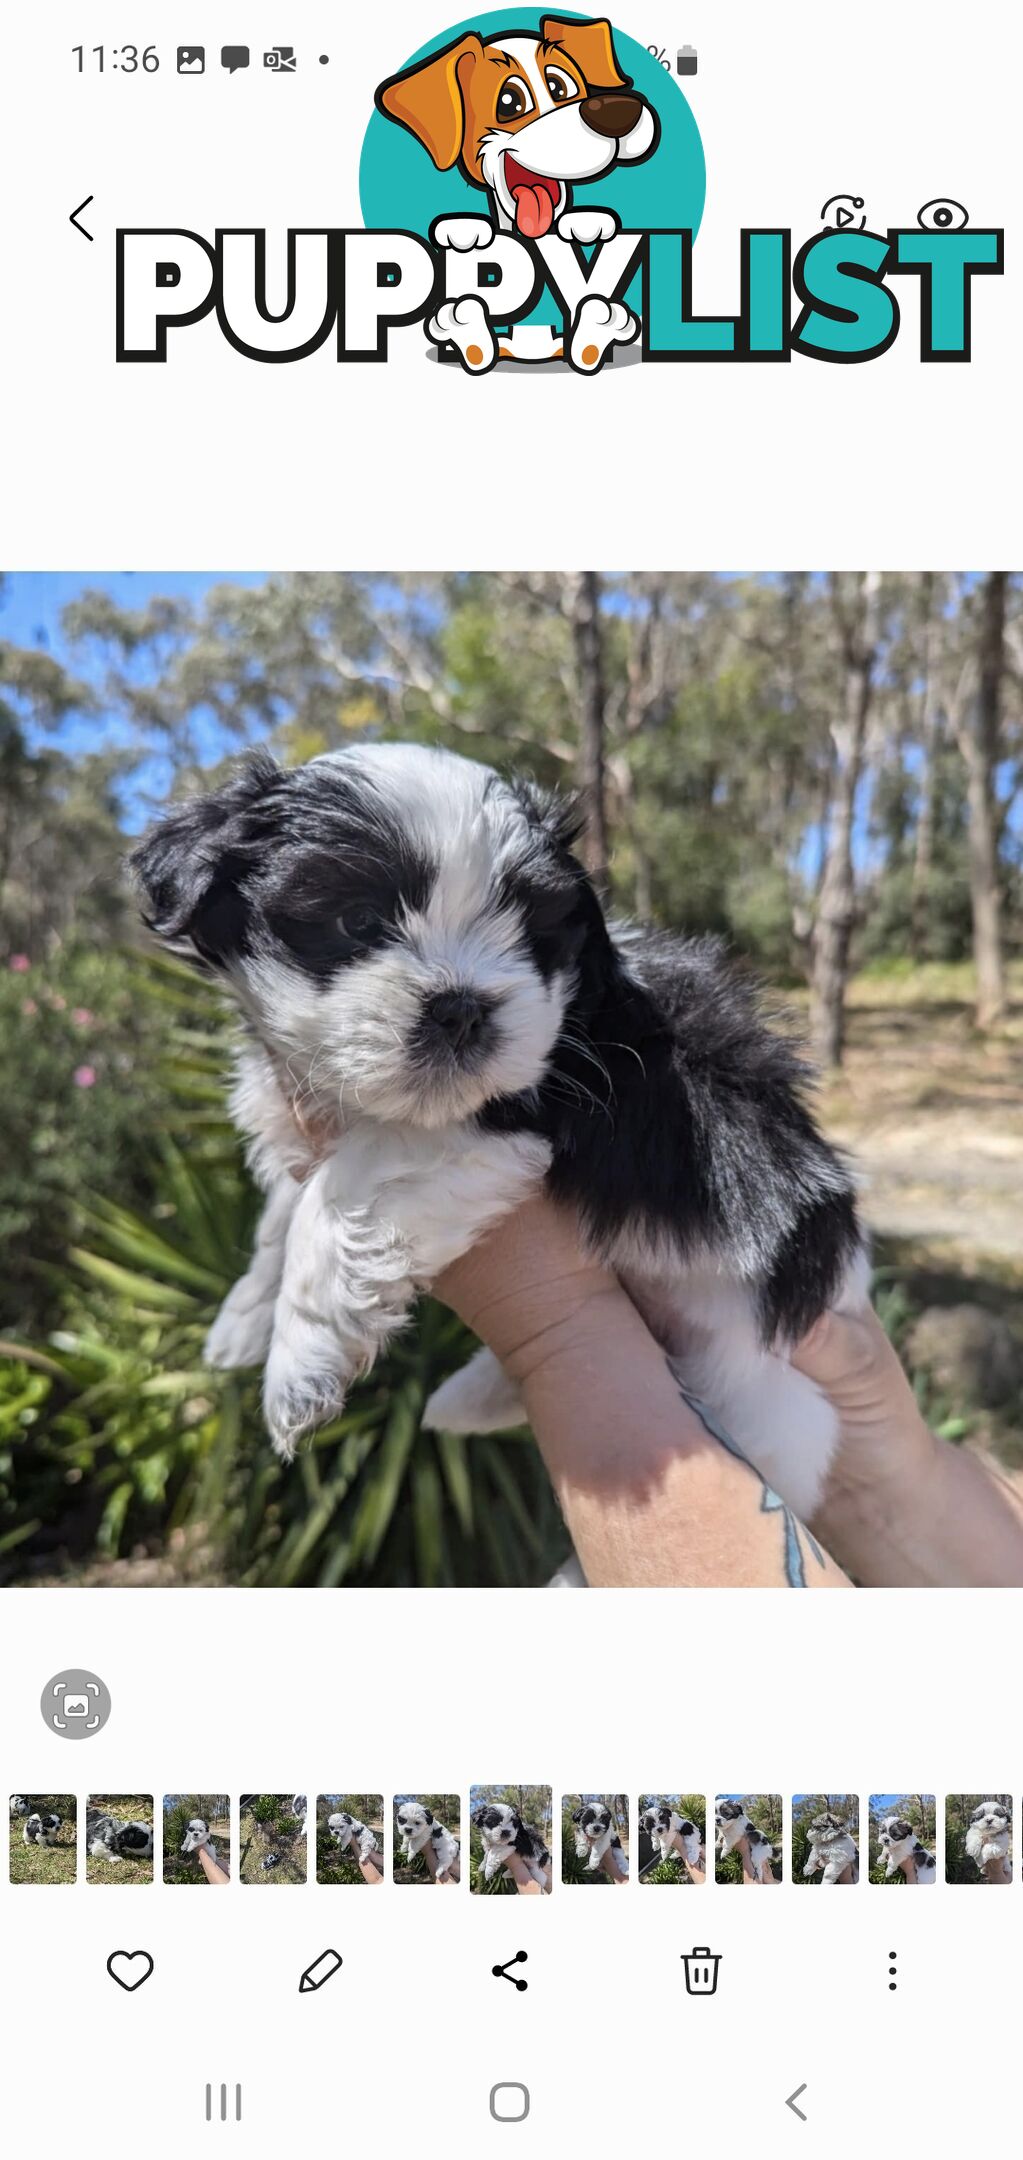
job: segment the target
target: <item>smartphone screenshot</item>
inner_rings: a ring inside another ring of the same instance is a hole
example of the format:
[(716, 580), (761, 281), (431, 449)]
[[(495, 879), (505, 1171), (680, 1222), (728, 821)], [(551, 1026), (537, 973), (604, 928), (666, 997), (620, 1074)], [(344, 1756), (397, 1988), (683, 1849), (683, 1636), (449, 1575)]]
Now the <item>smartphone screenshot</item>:
[(1023, 1752), (1011, 1736), (1023, 1579), (1023, 463), (1018, 407), (1023, 221), (1016, 106), (1023, 28), (1006, 8), (620, 3), (612, 13), (397, 0), (368, 12), (298, 0), (62, 0), (11, 19), (0, 60), (0, 411), (0, 1792), (0, 2046), (5, 2144), (66, 2155), (408, 2151), (424, 2156), (819, 2151), (1002, 2146), (1012, 2113)]

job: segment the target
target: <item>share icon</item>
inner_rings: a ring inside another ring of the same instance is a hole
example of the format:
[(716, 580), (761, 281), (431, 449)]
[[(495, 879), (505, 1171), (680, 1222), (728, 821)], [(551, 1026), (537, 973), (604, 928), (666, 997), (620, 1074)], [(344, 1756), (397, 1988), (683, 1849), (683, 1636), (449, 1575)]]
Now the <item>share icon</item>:
[(525, 1950), (521, 1950), (503, 1965), (497, 1963), (492, 1969), (493, 1976), (507, 1979), (519, 1992), (526, 1991), (529, 1982), (524, 1978), (517, 1978), (509, 1972), (509, 1966), (526, 1962), (528, 1954)]

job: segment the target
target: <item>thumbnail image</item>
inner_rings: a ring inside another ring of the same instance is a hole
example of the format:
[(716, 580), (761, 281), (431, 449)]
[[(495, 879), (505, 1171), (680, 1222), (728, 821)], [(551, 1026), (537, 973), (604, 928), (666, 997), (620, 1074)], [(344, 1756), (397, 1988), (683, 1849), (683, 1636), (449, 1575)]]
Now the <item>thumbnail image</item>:
[(306, 1829), (307, 1802), (305, 1794), (246, 1794), (239, 1799), (239, 1879), (244, 1884), (305, 1884), (308, 1874)]
[(965, 1794), (947, 1796), (945, 1803), (945, 1874), (947, 1883), (964, 1883), (1006, 1885), (1012, 1880), (1012, 1801), (1010, 1795)]
[(76, 1832), (77, 1804), (75, 1796), (66, 1794), (31, 1795), (15, 1794), (10, 1796), (9, 1871), (11, 1884), (74, 1884), (77, 1874)]
[(715, 1881), (719, 1884), (746, 1883), (756, 1885), (776, 1884), (782, 1880), (783, 1844), (783, 1804), (781, 1794), (732, 1794), (717, 1795), (715, 1806)]
[(846, 1794), (796, 1794), (792, 1803), (792, 1882), (796, 1885), (856, 1884), (859, 1880), (859, 1796)]
[(562, 1878), (564, 1883), (624, 1883), (628, 1878), (629, 1828), (629, 1802), (624, 1794), (591, 1794), (568, 1795), (562, 1802)]
[(869, 1801), (869, 1881), (892, 1886), (911, 1885), (933, 1885), (936, 1880), (936, 1803), (934, 1794), (871, 1794)]
[(470, 1787), (470, 1890), (482, 1894), (506, 1893), (543, 1894), (551, 1891), (553, 1869), (551, 1846), (553, 1819), (551, 1787), (474, 1785)]
[(339, 1793), (328, 1793), (319, 1795), (316, 1805), (316, 1881), (322, 1885), (345, 1884), (381, 1884), (384, 1879), (384, 1803), (382, 1795)]
[(87, 1882), (150, 1884), (154, 1877), (154, 1832), (153, 1799), (151, 1795), (89, 1795), (86, 1808), (86, 1859), (85, 1874)]
[(448, 1885), (459, 1883), (461, 1876), (460, 1843), (460, 1799), (454, 1794), (400, 1795), (394, 1797), (394, 1831), (393, 1876), (395, 1883)]
[(640, 1883), (671, 1884), (702, 1884), (706, 1878), (706, 1800), (702, 1794), (642, 1794), (638, 1802), (637, 1825), (637, 1873)]
[(230, 1798), (224, 1794), (191, 1793), (166, 1795), (163, 1801), (163, 1880), (165, 1884), (227, 1884), (230, 1878), (231, 1835), (230, 1830)]

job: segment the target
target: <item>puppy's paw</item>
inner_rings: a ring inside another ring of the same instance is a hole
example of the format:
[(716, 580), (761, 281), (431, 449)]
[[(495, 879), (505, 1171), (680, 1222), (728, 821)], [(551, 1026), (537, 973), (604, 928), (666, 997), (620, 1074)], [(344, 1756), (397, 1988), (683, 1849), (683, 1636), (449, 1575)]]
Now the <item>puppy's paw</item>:
[(476, 216), (451, 216), (438, 218), (432, 229), (432, 238), (435, 245), (444, 249), (452, 249), (460, 253), (465, 253), (491, 246), (494, 236), (493, 227), (487, 219)]
[(484, 1347), (477, 1351), (462, 1369), (448, 1377), (431, 1395), (423, 1412), (422, 1423), (425, 1429), (458, 1433), (485, 1433), (512, 1429), (526, 1422), (525, 1408), (518, 1391), (492, 1353)]
[(566, 209), (557, 221), (556, 230), (559, 237), (585, 246), (598, 244), (614, 237), (620, 229), (620, 221), (614, 212), (605, 209), (580, 207)]
[(247, 1294), (244, 1278), (231, 1292), (221, 1308), (206, 1337), (203, 1353), (205, 1365), (218, 1370), (236, 1370), (264, 1364), (269, 1350), (273, 1323), (273, 1302), (255, 1301)]
[(569, 344), (569, 361), (577, 371), (589, 374), (597, 372), (603, 364), (609, 350), (618, 344), (631, 343), (636, 337), (639, 327), (638, 319), (624, 303), (612, 301), (596, 295), (590, 295), (581, 302), (576, 314)]
[(291, 1461), (301, 1439), (341, 1413), (347, 1390), (347, 1376), (341, 1372), (306, 1373), (299, 1370), (292, 1361), (273, 1351), (267, 1363), (263, 1395), (264, 1420), (276, 1453), (285, 1461)]
[(497, 348), (484, 305), (475, 295), (469, 295), (457, 300), (445, 302), (428, 322), (427, 331), (431, 340), (438, 345), (455, 344), (465, 371), (478, 375), (489, 371), (497, 361)]

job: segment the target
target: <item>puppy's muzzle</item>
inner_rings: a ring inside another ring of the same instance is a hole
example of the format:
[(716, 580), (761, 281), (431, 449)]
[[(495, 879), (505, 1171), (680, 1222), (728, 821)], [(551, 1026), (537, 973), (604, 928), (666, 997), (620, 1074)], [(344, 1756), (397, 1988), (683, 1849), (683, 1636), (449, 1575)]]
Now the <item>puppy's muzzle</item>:
[(598, 134), (610, 138), (621, 139), (629, 135), (640, 119), (643, 109), (643, 102), (638, 96), (619, 92), (590, 95), (581, 102), (580, 111), (585, 124)]

